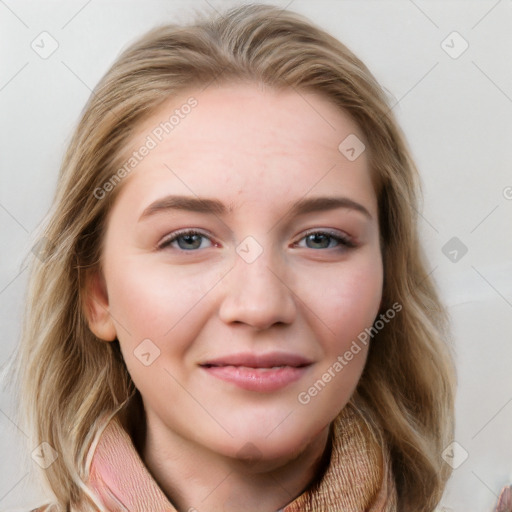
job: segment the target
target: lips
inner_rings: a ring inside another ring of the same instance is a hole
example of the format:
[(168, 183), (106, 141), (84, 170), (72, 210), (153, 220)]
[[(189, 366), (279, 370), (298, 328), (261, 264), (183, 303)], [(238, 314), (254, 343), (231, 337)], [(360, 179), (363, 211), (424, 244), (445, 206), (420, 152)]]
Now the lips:
[(311, 360), (295, 354), (274, 352), (266, 354), (259, 354), (249, 353), (228, 355), (206, 361), (199, 366), (210, 376), (230, 383), (240, 388), (251, 391), (266, 392), (275, 391), (286, 386), (299, 379), (307, 372), (309, 367), (313, 364)]
[(308, 366), (313, 362), (299, 355), (288, 353), (279, 353), (262, 354), (244, 353), (246, 354), (235, 354), (224, 356), (214, 359), (208, 360), (200, 366), (213, 367), (229, 366), (268, 369), (276, 367), (293, 367), (298, 368)]

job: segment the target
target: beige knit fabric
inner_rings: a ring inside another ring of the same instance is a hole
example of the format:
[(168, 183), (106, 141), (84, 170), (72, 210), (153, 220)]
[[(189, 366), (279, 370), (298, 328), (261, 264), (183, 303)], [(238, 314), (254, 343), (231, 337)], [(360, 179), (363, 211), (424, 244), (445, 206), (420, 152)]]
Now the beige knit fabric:
[(397, 508), (397, 495), (387, 450), (381, 448), (365, 422), (352, 406), (348, 404), (333, 423), (334, 432), (330, 463), (318, 486), (305, 492), (290, 504), (284, 508), (284, 512), (395, 512)]

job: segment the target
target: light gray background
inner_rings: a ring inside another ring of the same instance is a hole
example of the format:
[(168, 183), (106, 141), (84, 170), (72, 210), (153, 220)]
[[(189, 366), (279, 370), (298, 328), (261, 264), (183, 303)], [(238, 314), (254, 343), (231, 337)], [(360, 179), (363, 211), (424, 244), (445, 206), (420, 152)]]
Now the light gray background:
[[(335, 35), (363, 59), (393, 99), (394, 110), (406, 134), (423, 178), (424, 202), (420, 227), (433, 275), (451, 312), (459, 377), (456, 439), (469, 456), (454, 472), (439, 510), (463, 512), (492, 510), (500, 487), (512, 481), (512, 121), (512, 0), (472, 1), (325, 1), (277, 0), (268, 2), (303, 13)], [(62, 154), (90, 91), (122, 49), (156, 23), (188, 21), (194, 11), (220, 10), (237, 2), (216, 0), (174, 1), (34, 1), (0, 0), (0, 228), (1, 232), (0, 305), (1, 329), (0, 364), (6, 361), (16, 346), (20, 328), (26, 273), (24, 259), (34, 243), (34, 232), (50, 205)], [(11, 420), (13, 403), (4, 391), (0, 397), (0, 510), (24, 510), (39, 503), (31, 472), (34, 464), (22, 443), (23, 436)], [(30, 46), (46, 30), (60, 45), (53, 54), (44, 60)], [(469, 250), (454, 263), (443, 252), (443, 246), (456, 236)], [(453, 58), (463, 48), (464, 42), (455, 31), (470, 45), (459, 57)]]

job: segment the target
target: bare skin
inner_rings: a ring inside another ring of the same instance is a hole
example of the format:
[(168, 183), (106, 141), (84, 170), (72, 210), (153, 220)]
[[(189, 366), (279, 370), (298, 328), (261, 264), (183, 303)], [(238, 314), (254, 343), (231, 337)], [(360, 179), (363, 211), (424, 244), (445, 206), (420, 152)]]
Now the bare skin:
[[(250, 511), (275, 512), (301, 494), (319, 470), (319, 461), (326, 448), (329, 426), (351, 397), (364, 367), (368, 346), (364, 348), (317, 393), (307, 391), (315, 384), (349, 348), (360, 332), (372, 325), (380, 307), (383, 277), (376, 198), (370, 177), (366, 152), (351, 162), (337, 148), (350, 133), (365, 140), (355, 121), (317, 94), (272, 90), (249, 84), (233, 84), (194, 90), (168, 101), (136, 130), (127, 153), (141, 146), (153, 129), (190, 96), (197, 98), (197, 106), (139, 163), (122, 184), (108, 220), (101, 271), (91, 280), (90, 327), (103, 340), (119, 339), (125, 363), (143, 399), (147, 433), (140, 453), (145, 463), (173, 504), (181, 511)], [(215, 199), (224, 205), (224, 211), (189, 211), (168, 196)], [(344, 198), (343, 202), (318, 210), (291, 211), (293, 203), (317, 197)], [(143, 341), (153, 360), (150, 365), (142, 364), (138, 348)], [(302, 392), (311, 398), (306, 404), (297, 398)], [(195, 234), (176, 233), (193, 228)]]

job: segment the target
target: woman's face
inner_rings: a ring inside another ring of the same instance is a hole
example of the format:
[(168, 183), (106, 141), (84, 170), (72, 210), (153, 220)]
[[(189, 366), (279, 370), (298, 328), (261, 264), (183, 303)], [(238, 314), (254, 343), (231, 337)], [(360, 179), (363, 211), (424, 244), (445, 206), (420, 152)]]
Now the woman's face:
[[(138, 150), (137, 165), (119, 186), (120, 192), (110, 213), (104, 241), (103, 280), (92, 306), (97, 310), (90, 327), (103, 339), (118, 338), (127, 367), (143, 398), (148, 429), (167, 437), (176, 436), (219, 454), (242, 457), (247, 443), (263, 458), (276, 458), (297, 452), (324, 430), (350, 399), (364, 367), (368, 347), (358, 340), (358, 335), (371, 326), (379, 310), (383, 279), (376, 200), (365, 150), (357, 157), (363, 136), (356, 123), (321, 96), (292, 90), (279, 91), (241, 84), (195, 90), (163, 105), (133, 135), (127, 158)], [(167, 135), (161, 126), (175, 113), (179, 118)], [(192, 96), (194, 107), (180, 109)], [(138, 151), (145, 144), (149, 151)]]

